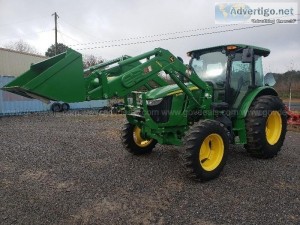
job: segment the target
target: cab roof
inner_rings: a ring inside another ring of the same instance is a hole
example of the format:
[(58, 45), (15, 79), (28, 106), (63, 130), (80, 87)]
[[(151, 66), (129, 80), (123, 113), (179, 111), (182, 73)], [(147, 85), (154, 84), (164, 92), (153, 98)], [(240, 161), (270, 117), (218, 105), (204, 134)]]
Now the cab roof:
[(230, 44), (226, 45), (223, 45), (217, 46), (201, 49), (189, 51), (187, 54), (190, 55), (192, 55), (192, 53), (196, 53), (201, 55), (206, 53), (218, 51), (223, 51), (221, 50), (226, 49), (227, 46), (235, 46), (238, 48), (245, 48), (249, 47), (254, 49), (254, 54), (265, 57), (269, 55), (270, 54), (270, 50), (268, 49), (256, 46), (241, 44)]

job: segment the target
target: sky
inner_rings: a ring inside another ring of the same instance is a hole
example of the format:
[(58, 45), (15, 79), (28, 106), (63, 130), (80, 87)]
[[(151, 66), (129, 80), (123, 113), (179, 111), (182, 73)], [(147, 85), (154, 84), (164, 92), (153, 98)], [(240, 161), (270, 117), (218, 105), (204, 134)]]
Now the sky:
[[(225, 44), (238, 43), (261, 46), (271, 50), (271, 55), (264, 59), (264, 72), (270, 72), (281, 73), (291, 69), (300, 71), (300, 24), (286, 25), (277, 24), (269, 26), (258, 27), (250, 29), (234, 30), (253, 26), (244, 24), (228, 26), (215, 24), (215, 1), (194, 0), (89, 0), (0, 0), (0, 48), (13, 41), (23, 40), (37, 49), (41, 54), (45, 54), (48, 47), (54, 43), (54, 20), (53, 13), (58, 12), (58, 42), (63, 43), (83, 54), (91, 54), (108, 60), (124, 55), (134, 56), (154, 49), (158, 47), (167, 49), (175, 55), (182, 57), (188, 64), (187, 51)], [(264, 2), (283, 2), (285, 1), (265, 0)], [(261, 2), (254, 0), (248, 0), (247, 2)], [(229, 1), (219, 0), (218, 2), (231, 2)], [(299, 11), (300, 0), (297, 0)], [(220, 31), (227, 31), (218, 33)]]

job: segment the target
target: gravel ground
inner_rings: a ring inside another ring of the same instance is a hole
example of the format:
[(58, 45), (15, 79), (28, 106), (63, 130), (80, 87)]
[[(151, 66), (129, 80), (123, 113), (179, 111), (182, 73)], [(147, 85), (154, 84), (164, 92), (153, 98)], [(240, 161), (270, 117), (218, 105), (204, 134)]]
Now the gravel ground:
[(187, 178), (179, 157), (180, 148), (158, 145), (152, 154), (145, 156), (133, 156), (124, 150), (121, 144), (119, 131), (124, 121), (123, 115), (97, 115), (77, 114), (73, 113), (64, 114), (43, 114), (0, 118), (0, 224), (201, 224), (300, 224), (300, 133), (288, 132), (285, 144), (280, 154), (272, 160), (260, 160), (252, 158), (241, 148), (232, 146), (226, 167), (219, 178), (205, 183), (197, 183)]

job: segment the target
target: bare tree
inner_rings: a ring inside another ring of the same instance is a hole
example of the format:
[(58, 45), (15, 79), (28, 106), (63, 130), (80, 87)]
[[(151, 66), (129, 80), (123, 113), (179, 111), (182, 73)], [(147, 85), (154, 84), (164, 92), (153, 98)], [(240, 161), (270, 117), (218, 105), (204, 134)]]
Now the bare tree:
[(104, 61), (101, 57), (97, 57), (93, 55), (84, 55), (83, 58), (83, 62), (84, 68), (87, 68), (92, 66), (98, 64), (102, 63)]
[(32, 46), (28, 43), (22, 40), (18, 40), (20, 41), (11, 42), (3, 46), (5, 47), (5, 48), (21, 52), (35, 54), (40, 54), (35, 47)]

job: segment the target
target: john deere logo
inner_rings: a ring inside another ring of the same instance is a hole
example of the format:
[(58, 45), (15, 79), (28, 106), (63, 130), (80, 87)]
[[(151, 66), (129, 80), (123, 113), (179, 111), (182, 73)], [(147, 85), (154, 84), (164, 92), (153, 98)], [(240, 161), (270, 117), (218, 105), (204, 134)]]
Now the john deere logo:
[(172, 55), (170, 58), (171, 63), (172, 62), (176, 61), (175, 60), (175, 59)]

